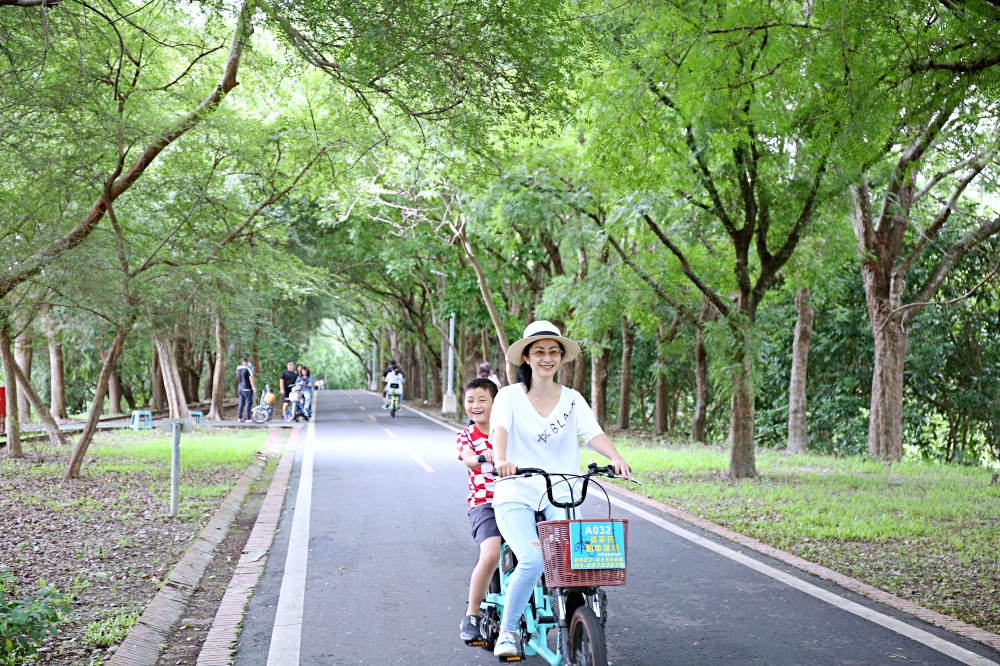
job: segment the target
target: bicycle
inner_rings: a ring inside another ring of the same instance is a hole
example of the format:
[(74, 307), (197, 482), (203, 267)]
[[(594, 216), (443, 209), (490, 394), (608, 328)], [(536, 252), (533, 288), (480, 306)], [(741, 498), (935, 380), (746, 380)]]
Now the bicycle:
[[(499, 658), (501, 663), (523, 661), (525, 657), (537, 654), (552, 666), (607, 666), (607, 649), (604, 629), (607, 619), (607, 597), (601, 586), (626, 585), (628, 519), (611, 519), (610, 500), (608, 520), (584, 520), (575, 518), (575, 509), (584, 503), (591, 478), (595, 476), (618, 478), (612, 466), (599, 467), (591, 461), (585, 474), (550, 474), (538, 468), (517, 468), (515, 475), (498, 480), (544, 476), (549, 503), (564, 510), (566, 519), (547, 521), (536, 511), (537, 526), (543, 554), (544, 576), (537, 584), (521, 619), (519, 648), (517, 656)], [(492, 651), (498, 638), (508, 582), (517, 564), (515, 553), (502, 542), (500, 563), (481, 606), (480, 621), (481, 640), (473, 640), (466, 643)], [(559, 477), (570, 486), (570, 502), (556, 501), (552, 491), (552, 476)], [(547, 635), (552, 628), (558, 631), (555, 653), (549, 649)], [(583, 479), (580, 499), (575, 500), (572, 484), (575, 479)], [(485, 456), (479, 456), (479, 462), (486, 462)], [(604, 488), (594, 482), (607, 495)]]
[[(388, 404), (391, 417), (395, 417), (396, 412), (399, 410), (401, 398), (400, 394), (393, 392), (388, 395)], [(392, 387), (389, 389), (392, 390)]]
[(251, 412), (251, 419), (254, 423), (261, 424), (268, 422), (272, 419), (273, 413), (273, 403), (276, 399), (274, 395), (270, 390), (268, 384), (266, 384), (262, 391), (260, 400), (257, 406), (254, 407)]

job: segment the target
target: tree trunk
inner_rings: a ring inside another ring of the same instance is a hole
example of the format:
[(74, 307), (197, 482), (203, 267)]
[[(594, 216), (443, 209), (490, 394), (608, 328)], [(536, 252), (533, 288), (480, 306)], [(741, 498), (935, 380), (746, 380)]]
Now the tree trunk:
[(425, 355), (422, 343), (416, 342), (415, 349), (417, 372), (416, 383), (417, 393), (416, 397), (421, 400), (426, 400), (428, 396), (427, 387), (427, 377)]
[(603, 346), (592, 350), (591, 355), (592, 374), (591, 387), (591, 405), (597, 419), (602, 428), (606, 428), (607, 418), (607, 394), (608, 364), (610, 357), (610, 347)]
[(48, 345), (50, 372), (50, 398), (51, 402), (50, 413), (57, 422), (64, 422), (69, 421), (66, 406), (65, 379), (63, 351), (61, 345), (57, 340), (57, 333), (54, 323), (46, 312), (41, 319)]
[(5, 432), (7, 437), (6, 452), (6, 458), (23, 458), (24, 454), (21, 446), (20, 429), (17, 404), (18, 404), (17, 377), (14, 367), (16, 363), (11, 350), (11, 343), (8, 329), (0, 324), (0, 358), (3, 364), (6, 392), (6, 415)]
[[(15, 361), (25, 376), (30, 378), (33, 356), (33, 334), (30, 321), (26, 319), (15, 339)], [(21, 423), (29, 423), (32, 419), (31, 406), (27, 396), (23, 391), (19, 391), (17, 395), (18, 416)]]
[(151, 408), (154, 410), (161, 410), (167, 407), (166, 391), (163, 379), (162, 368), (160, 363), (158, 349), (154, 346), (152, 362), (151, 397)]
[(699, 325), (696, 329), (695, 348), (695, 403), (692, 417), (691, 434), (691, 441), (705, 442), (705, 427), (708, 389), (707, 382), (707, 357), (703, 339), (703, 327)]
[(793, 344), (791, 374), (789, 388), (789, 407), (787, 452), (792, 453), (801, 453), (806, 451), (808, 446), (807, 423), (807, 375), (808, 353), (812, 335), (815, 310), (809, 303), (810, 293), (808, 288), (802, 287), (796, 294), (797, 319)]
[(574, 362), (573, 375), (573, 388), (582, 395), (586, 395), (586, 360), (585, 351), (581, 350)]
[(668, 431), (668, 385), (666, 377), (662, 375), (657, 375), (655, 382), (654, 411), (654, 434), (662, 435)]
[(753, 365), (751, 359), (744, 349), (740, 349), (736, 359), (738, 368), (733, 374), (732, 381), (730, 439), (731, 446), (729, 476), (733, 478), (741, 478), (756, 477), (754, 437), (754, 404)]
[(67, 446), (68, 443), (55, 420), (46, 406), (42, 401), (31, 385), (28, 379), (21, 370), (20, 367), (14, 364), (14, 370), (17, 376), (19, 393), (25, 395), (42, 422), (49, 437), (51, 443), (55, 446)]
[(217, 315), (216, 319), (215, 334), (216, 360), (213, 371), (211, 401), (210, 411), (208, 416), (209, 420), (224, 420), (225, 379), (227, 342), (227, 337), (225, 327), (221, 319)]
[(127, 332), (132, 325), (122, 325), (118, 330), (110, 348), (104, 359), (101, 372), (99, 376), (94, 399), (89, 413), (88, 420), (74, 450), (63, 477), (64, 480), (75, 479), (79, 477), (83, 461), (96, 430), (103, 407), (108, 382), (119, 357)]
[(905, 356), (908, 350), (908, 335), (895, 319), (883, 327), (872, 324), (875, 331), (874, 367), (870, 408), (868, 440), (868, 456), (899, 462), (902, 458), (902, 416)]
[[(483, 299), (491, 318), (503, 356), (505, 357), (509, 345), (504, 327), (497, 310), (488, 285), (485, 274), (474, 252), (463, 225), (459, 228), (453, 226), (452, 229), (461, 242), (467, 257), (472, 265), (477, 277), (477, 282)], [(513, 384), (515, 380), (515, 370), (513, 364), (505, 361), (507, 384)]]
[(394, 329), (389, 329), (389, 346), (392, 359), (396, 360), (398, 364), (402, 362), (398, 339), (398, 332)]
[(630, 324), (627, 319), (623, 317), (622, 324), (622, 352), (620, 386), (620, 398), (617, 428), (621, 430), (627, 430), (630, 425), (631, 397), (632, 383), (632, 359), (634, 347), (634, 336)]
[(190, 416), (177, 365), (177, 360), (174, 354), (175, 345), (170, 339), (159, 335), (154, 335), (153, 339), (158, 351), (170, 418), (189, 418)]
[(436, 405), (443, 402), (442, 384), (441, 380), (440, 363), (436, 363), (429, 345), (425, 348), (426, 357), (430, 363), (431, 402)]
[(448, 378), (448, 351), (450, 346), (448, 338), (443, 332), (439, 331), (440, 345), (440, 372), (442, 388), (442, 399), (440, 403), (443, 407), (443, 396), (447, 386)]
[(216, 363), (216, 354), (206, 352), (207, 369), (204, 389), (204, 395), (211, 401), (213, 395), (214, 377), (214, 371)]

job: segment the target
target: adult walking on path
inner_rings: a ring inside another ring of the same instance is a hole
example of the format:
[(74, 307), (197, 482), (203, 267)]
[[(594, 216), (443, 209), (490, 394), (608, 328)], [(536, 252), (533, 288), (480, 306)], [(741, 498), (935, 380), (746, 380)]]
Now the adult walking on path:
[[(251, 422), (251, 411), (253, 406), (254, 396), (256, 391), (253, 368), (248, 354), (243, 354), (241, 364), (236, 368), (238, 393), (239, 399), (237, 417), (238, 422)], [(246, 416), (244, 420), (244, 407)]]
[[(494, 467), (501, 478), (516, 474), (516, 466), (540, 468), (552, 473), (580, 474), (579, 438), (590, 448), (611, 460), (617, 474), (630, 479), (630, 468), (601, 428), (588, 404), (578, 392), (557, 383), (555, 378), (561, 364), (576, 358), (580, 349), (576, 342), (563, 336), (552, 323), (542, 320), (528, 325), (521, 340), (511, 344), (507, 352), (507, 361), (519, 366), (516, 383), (500, 390), (495, 401), (490, 421), (490, 440), (494, 448)], [(536, 511), (544, 511), (546, 520), (560, 518), (559, 510), (547, 501), (545, 478), (536, 476), (496, 481), (493, 506), (500, 532), (517, 557), (518, 565), (510, 580), (499, 635), (494, 652), (499, 658), (518, 655), (517, 636), (520, 619), (543, 569), (543, 563), (535, 516)], [(571, 497), (569, 483), (553, 485), (553, 494), (560, 500)]]

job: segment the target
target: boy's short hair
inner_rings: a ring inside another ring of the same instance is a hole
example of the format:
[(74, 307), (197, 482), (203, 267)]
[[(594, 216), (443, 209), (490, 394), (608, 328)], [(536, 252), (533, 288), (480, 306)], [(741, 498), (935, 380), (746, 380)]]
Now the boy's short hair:
[(467, 392), (473, 389), (483, 389), (488, 391), (493, 399), (498, 394), (498, 389), (495, 383), (489, 379), (478, 377), (473, 379), (466, 385), (465, 390)]

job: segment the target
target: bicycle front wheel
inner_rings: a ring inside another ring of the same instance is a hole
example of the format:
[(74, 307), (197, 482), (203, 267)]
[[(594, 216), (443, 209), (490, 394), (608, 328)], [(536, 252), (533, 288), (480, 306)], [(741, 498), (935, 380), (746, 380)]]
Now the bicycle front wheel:
[(261, 424), (265, 423), (270, 420), (270, 416), (268, 408), (263, 406), (258, 406), (251, 411), (251, 418), (254, 423)]
[(604, 630), (592, 609), (587, 606), (580, 606), (574, 613), (570, 622), (569, 632), (571, 653), (569, 663), (575, 666), (608, 666), (606, 644)]

